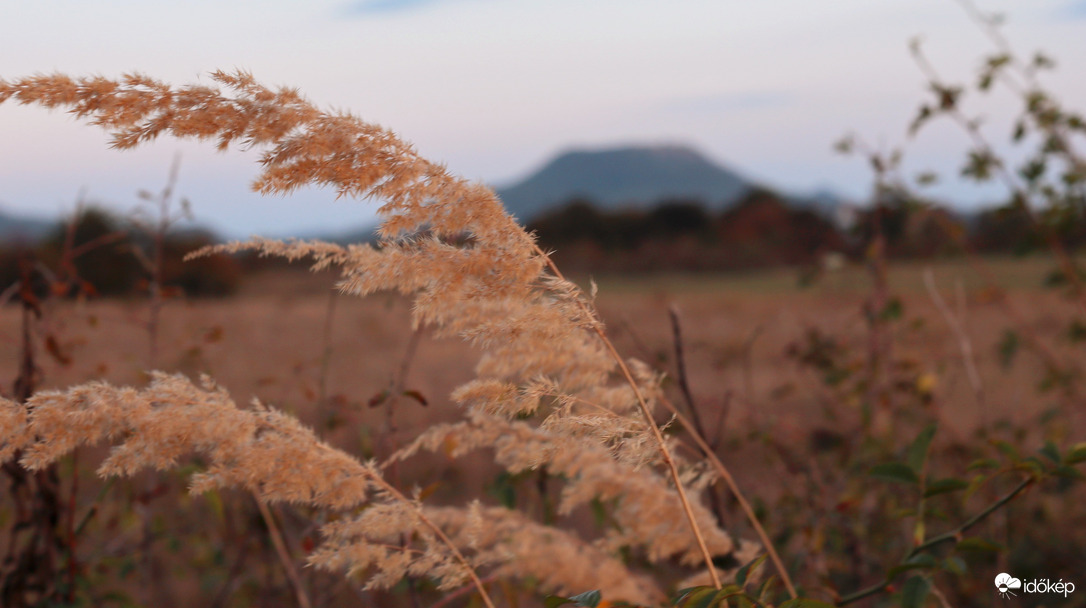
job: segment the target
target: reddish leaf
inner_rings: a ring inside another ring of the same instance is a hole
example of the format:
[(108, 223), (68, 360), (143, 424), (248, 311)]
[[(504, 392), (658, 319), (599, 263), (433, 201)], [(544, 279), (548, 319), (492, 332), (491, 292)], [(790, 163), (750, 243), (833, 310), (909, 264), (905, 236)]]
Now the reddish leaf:
[(182, 297), (184, 294), (183, 290), (179, 287), (175, 286), (166, 286), (161, 289), (161, 294), (164, 299), (174, 299)]
[(390, 396), (390, 392), (386, 389), (375, 395), (375, 396), (368, 400), (367, 405), (372, 408), (377, 407), (387, 401)]
[(203, 338), (206, 343), (215, 343), (221, 341), (225, 332), (221, 325), (215, 325), (206, 331)]
[(428, 401), (419, 391), (415, 390), (407, 390), (403, 392), (403, 396), (409, 397), (417, 401), (420, 405), (424, 406), (428, 406)]
[(71, 357), (62, 351), (58, 342), (54, 336), (51, 334), (46, 337), (45, 343), (46, 351), (59, 363), (64, 366), (69, 366), (72, 362)]
[(80, 284), (80, 290), (82, 294), (88, 297), (97, 297), (99, 294), (98, 290), (89, 282), (84, 280)]

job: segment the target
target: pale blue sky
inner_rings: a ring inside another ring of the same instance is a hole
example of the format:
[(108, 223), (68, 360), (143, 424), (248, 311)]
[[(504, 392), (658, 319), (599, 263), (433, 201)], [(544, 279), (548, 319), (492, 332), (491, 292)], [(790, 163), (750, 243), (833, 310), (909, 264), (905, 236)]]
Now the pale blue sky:
[[(923, 95), (923, 78), (909, 57), (908, 39), (923, 34), (931, 58), (949, 79), (973, 79), (973, 69), (990, 46), (953, 0), (332, 0), (307, 2), (200, 0), (187, 2), (127, 1), (74, 2), (0, 0), (0, 78), (54, 71), (113, 76), (135, 70), (176, 83), (204, 80), (211, 69), (245, 68), (265, 83), (297, 86), (318, 105), (344, 109), (397, 131), (427, 156), (468, 177), (504, 185), (530, 172), (565, 148), (635, 143), (685, 142), (757, 180), (795, 193), (828, 187), (859, 198), (870, 185), (865, 164), (831, 154), (831, 143), (850, 130), (886, 147), (905, 141), (905, 128)], [(191, 199), (196, 217), (230, 235), (308, 232), (356, 226), (372, 218), (373, 204), (334, 200), (331, 192), (307, 191), (288, 199), (263, 200), (247, 191), (256, 170), (254, 154), (216, 154), (210, 146), (165, 140), (151, 147), (126, 153), (108, 150), (105, 134), (57, 112), (0, 105), (0, 204), (5, 210), (48, 215), (71, 209), (80, 188), (124, 211), (136, 205), (136, 190), (161, 188), (175, 152), (184, 155), (179, 191)], [(1086, 82), (1073, 67), (1086, 61), (1086, 2), (1062, 0), (979, 0), (981, 7), (1008, 15), (1007, 35), (1023, 55), (1042, 48), (1062, 66), (1045, 81), (1072, 106), (1086, 109)], [(967, 139), (947, 123), (922, 133), (909, 147), (910, 168), (956, 170)], [(1002, 95), (970, 104), (991, 119), (993, 139), (1003, 141), (1013, 100)], [(992, 195), (951, 181), (939, 193), (968, 203)]]

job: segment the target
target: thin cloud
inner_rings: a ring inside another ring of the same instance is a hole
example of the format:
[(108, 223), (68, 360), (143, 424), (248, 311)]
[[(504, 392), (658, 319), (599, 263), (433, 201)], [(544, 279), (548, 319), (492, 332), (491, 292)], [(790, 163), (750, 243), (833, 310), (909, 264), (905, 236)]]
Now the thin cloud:
[(352, 3), (346, 7), (344, 12), (349, 15), (360, 15), (383, 14), (409, 11), (430, 5), (435, 4), (441, 0), (360, 0)]

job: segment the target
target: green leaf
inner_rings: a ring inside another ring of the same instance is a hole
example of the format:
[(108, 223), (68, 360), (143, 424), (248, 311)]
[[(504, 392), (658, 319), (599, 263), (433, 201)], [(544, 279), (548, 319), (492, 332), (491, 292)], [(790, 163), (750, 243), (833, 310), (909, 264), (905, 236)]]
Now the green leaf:
[(904, 313), (904, 306), (900, 298), (896, 297), (892, 297), (886, 304), (879, 314), (879, 319), (883, 321), (892, 321), (901, 319)]
[(958, 542), (956, 546), (957, 551), (992, 552), (999, 552), (1003, 550), (1003, 546), (981, 538), (975, 537), (971, 537)]
[(750, 572), (758, 568), (766, 559), (768, 555), (765, 554), (749, 562), (738, 570), (735, 576), (735, 583), (741, 587), (744, 587), (747, 581)]
[(1026, 471), (1033, 477), (1039, 481), (1045, 474), (1047, 468), (1038, 458), (1030, 457), (1016, 464), (1016, 469)]
[(1067, 464), (1071, 465), (1086, 461), (1086, 442), (1080, 442), (1071, 447), (1071, 448), (1066, 455), (1064, 461)]
[(772, 589), (777, 584), (777, 579), (776, 575), (770, 574), (762, 584), (759, 589), (758, 594), (759, 601), (765, 602), (765, 601)]
[(1060, 463), (1062, 459), (1057, 446), (1049, 439), (1039, 451), (1044, 456), (1055, 463)]
[(870, 476), (887, 481), (906, 483), (915, 485), (919, 483), (919, 479), (915, 471), (907, 464), (895, 462), (878, 464), (870, 470)]
[(1017, 462), (1021, 460), (1021, 455), (1016, 446), (1015, 446), (1004, 440), (997, 440), (992, 442), (994, 447), (1014, 462)]
[(699, 586), (686, 590), (675, 604), (676, 608), (715, 608), (720, 607), (727, 598), (742, 592), (736, 585), (730, 585), (718, 590), (711, 586)]
[(498, 499), (501, 504), (507, 508), (512, 509), (516, 507), (517, 497), (517, 480), (515, 476), (503, 470), (492, 483), (487, 488), (488, 493)]
[(800, 598), (791, 599), (778, 605), (778, 608), (834, 608), (834, 605), (829, 603), (809, 598), (800, 597)]
[(972, 471), (980, 469), (987, 469), (998, 468), (1000, 464), (998, 460), (989, 458), (987, 459), (979, 459), (974, 461), (967, 466), (967, 471)]
[(595, 608), (600, 602), (602, 597), (599, 590), (593, 590), (576, 595), (568, 598), (557, 596), (548, 596), (544, 601), (545, 608), (555, 608), (567, 604), (574, 604), (581, 607), (588, 608)]
[(937, 428), (935, 424), (930, 424), (923, 429), (909, 447), (907, 451), (906, 462), (913, 471), (918, 474), (922, 471), (926, 457)]
[(1053, 470), (1053, 474), (1058, 477), (1077, 480), (1086, 478), (1086, 476), (1077, 469), (1070, 466), (1065, 465), (1057, 467)]
[(928, 570), (937, 568), (938, 565), (934, 557), (927, 553), (921, 553), (912, 557), (907, 561), (892, 568), (887, 573), (887, 578), (892, 579), (901, 574), (913, 570)]
[(902, 595), (901, 608), (923, 608), (924, 602), (928, 595), (930, 590), (930, 582), (927, 578), (919, 576), (914, 576), (906, 581), (903, 588)]
[(952, 478), (946, 478), (933, 481), (927, 484), (924, 495), (925, 498), (941, 494), (962, 490), (969, 487), (969, 483), (963, 480)]
[(944, 560), (943, 569), (951, 573), (958, 575), (963, 575), (968, 571), (967, 563), (960, 556), (949, 556)]
[(704, 585), (681, 589), (678, 593), (678, 595), (673, 603), (676, 608), (681, 608), (692, 605), (692, 603), (700, 600), (715, 594), (716, 590), (714, 587)]
[(581, 606), (587, 608), (595, 608), (600, 602), (602, 597), (600, 590), (593, 590), (573, 596), (570, 598), (577, 606)]

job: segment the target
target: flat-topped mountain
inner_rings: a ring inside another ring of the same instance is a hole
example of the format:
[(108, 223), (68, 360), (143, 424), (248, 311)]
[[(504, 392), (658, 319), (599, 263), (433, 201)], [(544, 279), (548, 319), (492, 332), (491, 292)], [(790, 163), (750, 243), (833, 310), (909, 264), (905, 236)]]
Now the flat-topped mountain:
[(591, 150), (574, 150), (561, 154), (524, 180), (497, 190), (508, 210), (521, 221), (526, 222), (575, 198), (583, 198), (602, 208), (636, 207), (645, 208), (666, 199), (698, 199), (711, 209), (723, 209), (756, 185), (736, 173), (715, 163), (693, 148), (676, 145), (660, 146), (636, 146)]

